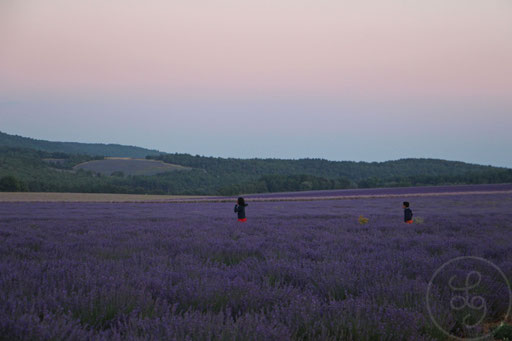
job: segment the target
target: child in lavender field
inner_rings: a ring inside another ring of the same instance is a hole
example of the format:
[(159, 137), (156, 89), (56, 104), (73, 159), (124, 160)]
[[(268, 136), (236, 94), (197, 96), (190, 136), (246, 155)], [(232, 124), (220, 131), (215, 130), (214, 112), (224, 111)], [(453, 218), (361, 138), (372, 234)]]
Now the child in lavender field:
[(408, 207), (410, 206), (409, 202), (405, 201), (404, 203), (403, 201), (404, 217), (404, 222), (408, 224), (412, 224), (413, 222), (413, 214), (412, 210)]
[(238, 213), (238, 221), (241, 222), (246, 222), (247, 220), (245, 212), (245, 207), (249, 206), (246, 204), (244, 198), (240, 197), (239, 197), (237, 201), (237, 203), (234, 208), (234, 212), (237, 213)]

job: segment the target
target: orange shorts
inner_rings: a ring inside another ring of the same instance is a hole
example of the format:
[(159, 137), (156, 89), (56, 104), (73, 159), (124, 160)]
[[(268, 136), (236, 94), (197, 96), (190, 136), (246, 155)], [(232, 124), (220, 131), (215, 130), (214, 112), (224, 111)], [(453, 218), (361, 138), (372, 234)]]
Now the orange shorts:
[(238, 219), (239, 222), (246, 222), (247, 220), (247, 218), (243, 218), (245, 219)]
[(407, 224), (413, 224), (413, 220), (409, 220), (404, 222)]

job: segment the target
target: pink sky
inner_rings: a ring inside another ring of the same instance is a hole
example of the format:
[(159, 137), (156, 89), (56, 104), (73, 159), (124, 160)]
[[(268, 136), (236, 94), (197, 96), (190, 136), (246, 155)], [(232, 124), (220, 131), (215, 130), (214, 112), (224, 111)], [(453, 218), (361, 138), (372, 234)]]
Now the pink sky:
[(183, 95), (200, 96), (204, 94), (316, 94), (332, 96), (377, 96), (508, 97), (512, 93), (512, 2), (508, 0), (350, 1), (315, 1), (295, 0), (273, 1), (133, 1), (129, 0), (93, 1), (37, 0), (15, 1), (8, 0), (0, 3), (0, 41), (2, 48), (0, 59), (1, 91), (9, 93), (87, 93)]

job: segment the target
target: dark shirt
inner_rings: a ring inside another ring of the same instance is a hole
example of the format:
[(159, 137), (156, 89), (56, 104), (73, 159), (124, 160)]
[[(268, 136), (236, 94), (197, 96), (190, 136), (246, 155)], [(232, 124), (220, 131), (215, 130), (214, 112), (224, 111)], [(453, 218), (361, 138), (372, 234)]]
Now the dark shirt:
[(238, 213), (238, 219), (245, 219), (246, 217), (245, 211), (245, 207), (249, 205), (247, 204), (243, 205), (245, 206), (235, 205), (234, 210), (234, 212)]
[(411, 209), (409, 208), (405, 208), (404, 211), (404, 222), (406, 222), (412, 220), (413, 214)]

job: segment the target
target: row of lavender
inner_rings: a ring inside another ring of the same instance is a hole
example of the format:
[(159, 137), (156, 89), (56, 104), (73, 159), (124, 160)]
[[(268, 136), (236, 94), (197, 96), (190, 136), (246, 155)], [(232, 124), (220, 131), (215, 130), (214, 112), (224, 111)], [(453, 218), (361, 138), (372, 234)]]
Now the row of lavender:
[(449, 193), (482, 192), (493, 192), (512, 191), (512, 184), (485, 184), (483, 185), (461, 185), (439, 186), (400, 187), (388, 188), (351, 189), (339, 190), (302, 191), (298, 192), (271, 193), (255, 194), (247, 195), (248, 198), (263, 198), (286, 197), (292, 198), (309, 197), (332, 197), (355, 196), (361, 195), (368, 196), (397, 195)]
[[(446, 304), (450, 300), (442, 286), (435, 286), (430, 317), (425, 303), (429, 280), (442, 264), (458, 256), (469, 255), (481, 257), (494, 263), (512, 280), (512, 198), (506, 194), (416, 198), (412, 203), (415, 215), (423, 218), (424, 224), (402, 225), (401, 198), (302, 202), (249, 202), (247, 224), (236, 223), (231, 203), (166, 204), (0, 204), (0, 339), (10, 340), (87, 339), (107, 340), (210, 339), (306, 340), (317, 339), (372, 340), (421, 340), (444, 339), (443, 329), (458, 334), (456, 317)], [(490, 291), (487, 322), (496, 322), (506, 313), (506, 289), (499, 284), (499, 278), (488, 278)], [(360, 215), (370, 218), (368, 224), (361, 226), (356, 218)]]

